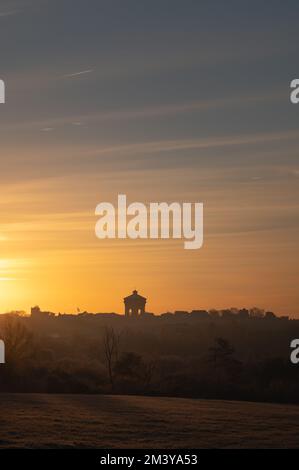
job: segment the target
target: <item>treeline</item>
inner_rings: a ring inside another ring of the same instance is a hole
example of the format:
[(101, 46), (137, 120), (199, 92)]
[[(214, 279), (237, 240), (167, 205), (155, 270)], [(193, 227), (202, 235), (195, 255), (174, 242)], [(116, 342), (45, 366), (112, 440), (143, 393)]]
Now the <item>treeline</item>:
[(67, 327), (68, 322), (51, 320), (52, 327), (48, 325), (44, 327), (28, 318), (21, 318), (16, 315), (10, 315), (0, 321), (0, 337), (5, 342), (6, 364), (0, 366), (0, 392), (145, 394), (152, 395), (298, 403), (299, 399), (299, 367), (290, 362), (290, 341), (299, 336), (298, 322), (257, 322), (228, 319), (224, 321), (211, 320), (192, 324), (183, 320), (179, 323), (118, 322), (106, 320), (96, 325), (85, 319), (77, 320), (81, 327), (73, 329)]
[(276, 319), (289, 320), (289, 316), (277, 316), (274, 312), (265, 310), (258, 307), (253, 307), (249, 309), (244, 308), (240, 308), (242, 309), (231, 307), (233, 308), (217, 310), (216, 309), (206, 310), (179, 311), (163, 313), (160, 317), (163, 319), (166, 318), (185, 318), (189, 317), (201, 319), (225, 319), (229, 318), (252, 319), (264, 319), (271, 320)]
[[(291, 319), (288, 315), (278, 315), (271, 311), (257, 307), (247, 308), (240, 308), (232, 307), (230, 308), (217, 310), (217, 309), (204, 310), (200, 309), (188, 311), (186, 310), (177, 310), (173, 312), (167, 312), (157, 315), (149, 312), (145, 312), (142, 317), (144, 319), (151, 319), (155, 321), (179, 320), (184, 319), (197, 319), (201, 320), (206, 319), (212, 319), (212, 320), (233, 318), (240, 319), (249, 319), (282, 320), (286, 321)], [(31, 318), (47, 319), (52, 318), (67, 318), (72, 320), (84, 318), (96, 319), (111, 318), (122, 320), (127, 319), (122, 315), (115, 313), (90, 313), (86, 311), (80, 312), (76, 315), (72, 314), (45, 312), (41, 311), (39, 307), (37, 306), (32, 309), (34, 314), (33, 316), (31, 313)], [(23, 311), (14, 311), (4, 314), (5, 315), (24, 317), (29, 316)]]

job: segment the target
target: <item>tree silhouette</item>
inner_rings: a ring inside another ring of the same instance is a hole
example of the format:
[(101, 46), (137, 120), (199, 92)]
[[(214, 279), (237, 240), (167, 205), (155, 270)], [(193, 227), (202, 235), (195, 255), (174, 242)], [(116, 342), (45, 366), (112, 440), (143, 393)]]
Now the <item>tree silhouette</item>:
[(112, 391), (114, 389), (115, 381), (115, 365), (118, 359), (119, 349), (119, 344), (120, 336), (115, 331), (113, 327), (105, 327), (104, 331), (103, 344), (105, 362), (106, 366), (111, 387)]
[(32, 335), (24, 325), (20, 321), (17, 317), (13, 316), (8, 316), (5, 320), (2, 330), (2, 337), (4, 341), (5, 345), (6, 363), (9, 367), (21, 366), (22, 362), (29, 357), (32, 352)]
[(214, 346), (209, 349), (211, 362), (212, 361), (217, 365), (221, 365), (225, 363), (226, 363), (232, 359), (234, 353), (234, 349), (226, 339), (219, 337), (221, 338), (216, 338), (215, 342), (215, 346)]

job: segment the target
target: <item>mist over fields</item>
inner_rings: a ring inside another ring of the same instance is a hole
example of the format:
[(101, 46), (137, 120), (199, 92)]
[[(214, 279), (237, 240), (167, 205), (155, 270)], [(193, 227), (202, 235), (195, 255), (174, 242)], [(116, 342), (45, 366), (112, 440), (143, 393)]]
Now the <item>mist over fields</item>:
[(299, 403), (299, 367), (290, 360), (292, 339), (299, 337), (299, 321), (262, 314), (257, 309), (253, 315), (244, 316), (244, 311), (218, 314), (179, 312), (158, 317), (147, 315), (136, 319), (114, 314), (88, 314), (55, 316), (41, 312), (35, 317), (23, 317), (13, 314), (0, 316), (0, 336), (5, 342), (6, 364), (0, 366), (0, 392), (100, 394), (125, 394), (182, 397), (295, 403)]

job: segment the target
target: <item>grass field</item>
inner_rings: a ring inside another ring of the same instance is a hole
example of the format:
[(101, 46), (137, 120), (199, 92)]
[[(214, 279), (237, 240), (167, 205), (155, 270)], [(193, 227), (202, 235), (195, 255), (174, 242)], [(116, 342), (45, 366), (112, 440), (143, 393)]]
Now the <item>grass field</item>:
[(0, 399), (0, 448), (155, 448), (280, 448), (299, 447), (299, 407), (290, 405), (277, 405), (256, 403), (186, 399), (124, 396), (50, 395), (34, 394), (1, 394)]

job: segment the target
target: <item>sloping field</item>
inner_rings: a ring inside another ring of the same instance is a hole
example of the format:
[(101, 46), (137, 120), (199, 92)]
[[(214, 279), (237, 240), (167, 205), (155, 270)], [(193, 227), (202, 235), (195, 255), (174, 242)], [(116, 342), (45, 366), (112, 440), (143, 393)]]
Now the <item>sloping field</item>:
[(5, 448), (21, 447), (30, 448), (137, 448), (248, 448), (253, 447), (264, 448), (299, 447), (299, 407), (288, 405), (277, 405), (256, 403), (205, 400), (124, 396), (53, 395), (34, 394), (1, 394), (0, 399), (0, 447)]

